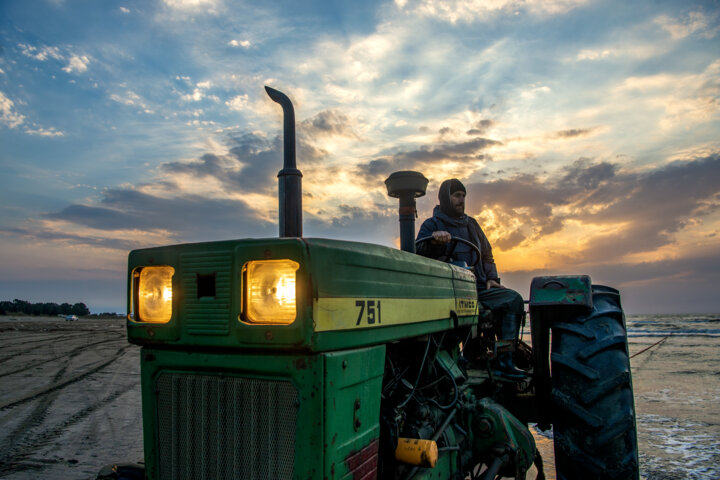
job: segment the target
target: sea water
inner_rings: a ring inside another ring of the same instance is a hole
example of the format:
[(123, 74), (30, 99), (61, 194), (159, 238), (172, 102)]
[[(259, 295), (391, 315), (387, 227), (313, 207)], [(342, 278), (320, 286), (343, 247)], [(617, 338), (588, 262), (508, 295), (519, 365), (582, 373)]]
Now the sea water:
[(636, 405), (641, 477), (651, 480), (700, 479), (720, 479), (720, 314), (703, 315), (627, 315), (626, 320)]

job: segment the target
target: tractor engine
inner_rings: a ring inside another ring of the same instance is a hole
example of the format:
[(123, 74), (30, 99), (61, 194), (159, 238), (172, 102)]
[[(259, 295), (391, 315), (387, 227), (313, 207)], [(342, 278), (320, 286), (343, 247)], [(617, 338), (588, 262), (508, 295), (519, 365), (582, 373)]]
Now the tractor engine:
[(503, 407), (488, 397), (496, 390), (484, 371), (467, 368), (474, 366), (463, 356), (459, 347), (462, 341), (470, 341), (470, 329), (460, 329), (387, 345), (385, 371), (382, 390), (380, 458), (379, 478), (391, 479), (412, 478), (420, 468), (437, 468), (438, 457), (447, 464), (441, 467), (449, 472), (470, 472), (481, 464), (486, 466), (482, 478), (494, 478), (490, 466), (495, 465), (494, 472), (522, 479), (536, 457), (535, 441), (525, 426)]

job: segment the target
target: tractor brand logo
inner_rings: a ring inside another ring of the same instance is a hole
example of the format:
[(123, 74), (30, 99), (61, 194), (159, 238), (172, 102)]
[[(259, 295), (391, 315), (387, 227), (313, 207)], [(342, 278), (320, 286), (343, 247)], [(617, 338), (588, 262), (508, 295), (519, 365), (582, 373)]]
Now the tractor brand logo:
[(456, 301), (456, 313), (459, 315), (471, 315), (476, 312), (477, 304), (477, 300), (470, 298), (457, 298)]

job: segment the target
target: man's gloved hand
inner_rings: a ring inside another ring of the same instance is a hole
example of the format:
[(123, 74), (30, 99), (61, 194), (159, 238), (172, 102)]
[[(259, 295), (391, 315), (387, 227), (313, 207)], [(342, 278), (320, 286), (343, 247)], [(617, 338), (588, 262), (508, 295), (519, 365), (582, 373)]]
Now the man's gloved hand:
[(431, 241), (436, 244), (444, 244), (449, 243), (452, 237), (450, 233), (446, 231), (436, 231), (432, 233), (433, 240)]

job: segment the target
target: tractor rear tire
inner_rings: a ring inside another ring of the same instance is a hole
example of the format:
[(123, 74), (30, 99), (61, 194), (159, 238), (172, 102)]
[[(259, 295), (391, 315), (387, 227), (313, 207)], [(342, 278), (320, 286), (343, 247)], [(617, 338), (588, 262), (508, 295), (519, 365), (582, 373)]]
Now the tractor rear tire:
[(552, 324), (551, 378), (553, 409), (553, 429), (557, 479), (562, 480), (635, 480), (639, 479), (636, 421), (625, 321), (618, 290), (593, 284), (593, 310)]

